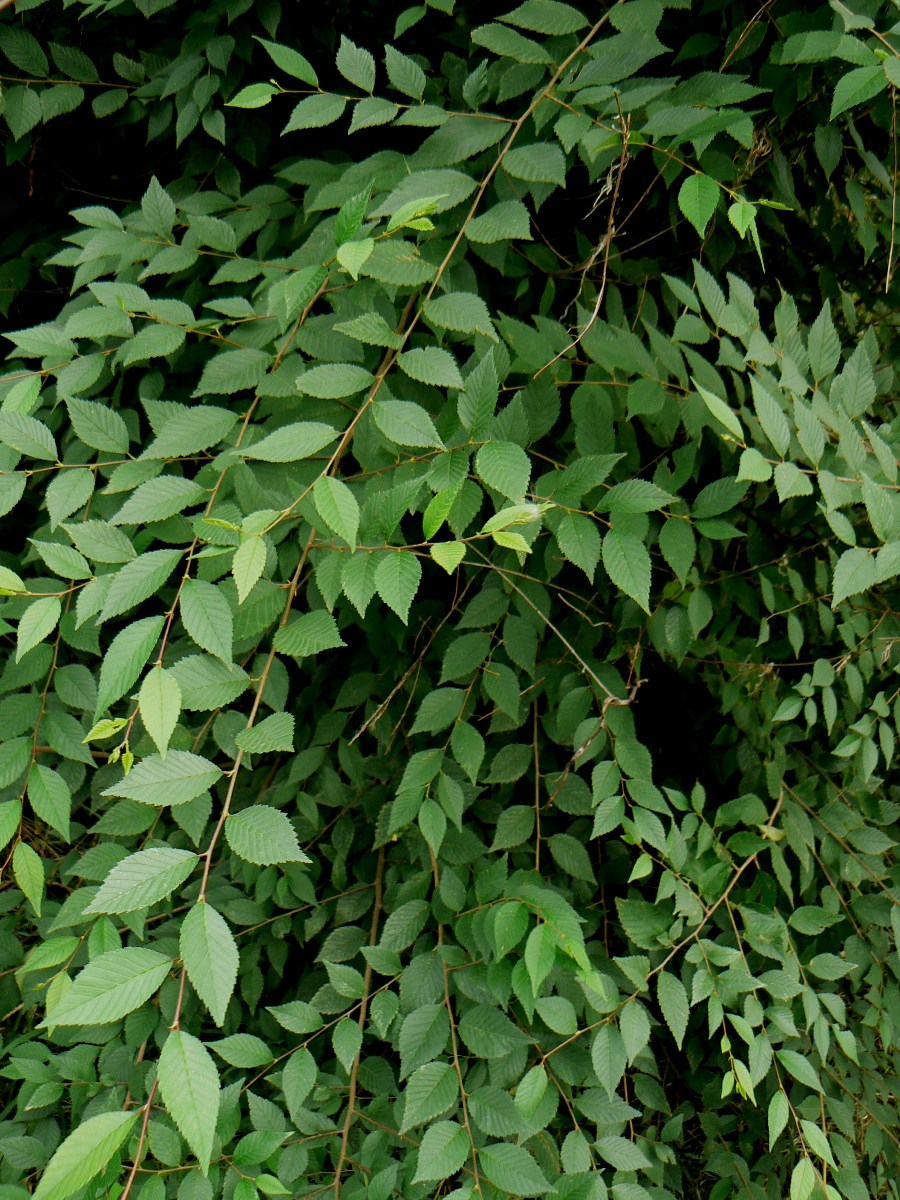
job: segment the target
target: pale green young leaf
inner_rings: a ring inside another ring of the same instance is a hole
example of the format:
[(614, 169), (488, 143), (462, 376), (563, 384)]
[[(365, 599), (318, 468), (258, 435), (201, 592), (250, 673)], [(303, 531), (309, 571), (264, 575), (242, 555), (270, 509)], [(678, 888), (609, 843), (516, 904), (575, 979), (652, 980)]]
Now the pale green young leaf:
[(205, 1175), (209, 1168), (219, 1109), (220, 1089), (218, 1073), (211, 1055), (198, 1039), (183, 1030), (174, 1030), (169, 1033), (160, 1055), (157, 1071), (160, 1095), (173, 1121), (199, 1161), (201, 1170)]
[(171, 959), (157, 952), (143, 947), (128, 947), (108, 951), (93, 959), (76, 977), (60, 1002), (51, 1009), (42, 1024), (50, 1027), (109, 1024), (120, 1019), (141, 1006), (156, 992), (171, 969)]
[(190, 910), (182, 923), (179, 938), (179, 950), (189, 981), (209, 1011), (217, 1025), (223, 1026), (227, 1008), (236, 984), (239, 961), (237, 945), (227, 923), (221, 915), (207, 903), (198, 903)]
[(134, 766), (129, 774), (120, 781), (105, 789), (102, 794), (130, 799), (145, 804), (162, 807), (188, 803), (211, 787), (222, 775), (221, 769), (207, 759), (189, 752), (173, 750), (165, 757), (150, 755)]
[(300, 848), (295, 830), (285, 813), (265, 805), (254, 805), (238, 813), (229, 815), (225, 823), (225, 835), (229, 845), (234, 852), (246, 861), (260, 866), (291, 862), (308, 863), (312, 861)]
[(35, 1200), (65, 1200), (82, 1189), (97, 1175), (103, 1171), (116, 1152), (126, 1141), (140, 1114), (136, 1110), (129, 1112), (118, 1111), (99, 1113), (82, 1122), (57, 1148), (44, 1171), (34, 1193)]
[(197, 856), (191, 852), (167, 847), (156, 847), (134, 853), (115, 865), (86, 909), (85, 913), (127, 913), (155, 904), (164, 899), (189, 877), (197, 862)]
[(465, 557), (466, 551), (465, 543), (457, 541), (433, 543), (428, 550), (432, 559), (449, 574), (453, 574)]

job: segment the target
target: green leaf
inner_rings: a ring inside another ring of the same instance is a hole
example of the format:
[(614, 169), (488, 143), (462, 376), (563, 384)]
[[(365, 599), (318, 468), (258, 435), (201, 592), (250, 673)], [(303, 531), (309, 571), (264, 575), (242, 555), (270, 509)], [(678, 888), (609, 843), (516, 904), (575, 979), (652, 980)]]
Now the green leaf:
[(650, 1162), (644, 1154), (635, 1143), (623, 1137), (612, 1135), (599, 1138), (595, 1144), (596, 1149), (602, 1158), (617, 1170), (631, 1171), (638, 1170), (650, 1166)]
[(182, 587), (179, 604), (181, 619), (188, 634), (197, 645), (230, 665), (233, 649), (233, 619), (231, 609), (221, 590), (213, 584), (200, 580), (187, 579)]
[(318, 87), (318, 78), (313, 68), (306, 58), (295, 49), (276, 43), (254, 35), (255, 39), (264, 47), (272, 60), (280, 69), (295, 78), (299, 79), (314, 88)]
[(360, 521), (360, 512), (359, 505), (352, 491), (345, 483), (330, 476), (322, 476), (316, 482), (313, 492), (313, 496), (318, 512), (327, 527), (339, 536), (355, 551)]
[(611, 527), (604, 536), (602, 546), (603, 562), (611, 581), (623, 592), (630, 597), (645, 611), (649, 613), (649, 596), (651, 577), (650, 556), (644, 543), (632, 534)]
[(357, 46), (342, 34), (336, 57), (336, 65), (339, 72), (344, 78), (365, 92), (371, 93), (375, 85), (375, 61), (371, 53)]
[(479, 296), (468, 292), (452, 292), (428, 301), (424, 307), (424, 315), (430, 322), (438, 327), (466, 333), (481, 332), (490, 337), (494, 337), (494, 329), (487, 306)]
[(801, 1083), (815, 1091), (821, 1092), (823, 1089), (815, 1070), (809, 1060), (801, 1054), (791, 1050), (780, 1049), (775, 1052), (778, 1060), (793, 1077)]
[(481, 447), (475, 457), (475, 468), (479, 477), (486, 484), (515, 502), (521, 501), (526, 493), (531, 475), (531, 464), (528, 456), (522, 448), (514, 443), (501, 441), (489, 441)]
[(634, 478), (615, 485), (606, 491), (597, 506), (597, 511), (608, 511), (614, 513), (629, 513), (634, 514), (661, 510), (666, 507), (675, 499), (672, 495), (648, 481)]
[(172, 963), (168, 957), (143, 947), (128, 947), (108, 951), (93, 959), (76, 977), (60, 1002), (52, 1008), (42, 1024), (49, 1026), (103, 1025), (120, 1019), (141, 1006), (155, 993), (169, 973)]
[(278, 94), (279, 90), (275, 85), (267, 83), (254, 83), (243, 88), (226, 102), (226, 106), (247, 109), (252, 109), (264, 107), (268, 104), (273, 96)]
[(105, 654), (101, 665), (95, 713), (95, 720), (114, 703), (128, 692), (139, 676), (158, 641), (164, 624), (164, 617), (151, 617), (132, 623), (116, 635)]
[(397, 551), (387, 555), (379, 561), (375, 574), (375, 583), (377, 592), (386, 605), (396, 613), (404, 624), (408, 623), (409, 610), (419, 586), (422, 574), (421, 564), (413, 552), (405, 551)]
[(29, 772), (27, 790), (29, 802), (35, 815), (58, 832), (65, 841), (69, 840), (69, 826), (72, 801), (72, 797), (68, 784), (60, 774), (48, 767), (38, 764), (33, 764)]
[[(193, 408), (169, 405), (163, 425), (154, 429), (156, 436), (140, 457), (153, 460), (181, 458), (207, 450), (224, 440), (232, 430), (237, 419), (236, 414), (219, 407), (198, 405)], [(217, 363), (229, 385), (241, 378), (240, 362), (222, 363), (229, 355), (220, 355), (210, 360), (204, 371), (200, 386)], [(249, 353), (245, 351), (234, 351), (234, 355)]]
[(842, 553), (835, 567), (832, 588), (832, 610), (849, 597), (867, 591), (876, 585), (878, 578), (878, 573), (875, 555), (863, 549), (854, 547), (846, 550)]
[(199, 503), (206, 494), (202, 488), (192, 481), (175, 476), (165, 475), (141, 484), (126, 501), (120, 510), (110, 519), (113, 525), (146, 524), (152, 521), (163, 520)]
[(694, 227), (703, 239), (718, 202), (719, 186), (712, 178), (701, 173), (689, 175), (682, 185), (678, 194), (678, 205), (681, 211)]
[(98, 620), (102, 622), (123, 614), (154, 595), (166, 582), (182, 558), (182, 550), (160, 550), (146, 552), (124, 566), (112, 576)]
[(449, 1063), (432, 1062), (424, 1065), (411, 1074), (403, 1094), (404, 1098), (403, 1117), (399, 1132), (404, 1133), (417, 1125), (426, 1124), (457, 1105), (459, 1093), (457, 1077)]
[(531, 224), (529, 212), (520, 200), (507, 200), (494, 205), (484, 213), (472, 219), (466, 227), (466, 236), (470, 242), (477, 244), (494, 244), (501, 241), (518, 239), (531, 240)]
[(516, 1196), (530, 1197), (542, 1195), (554, 1190), (533, 1158), (524, 1147), (505, 1142), (491, 1144), (480, 1150), (478, 1157), (479, 1168), (491, 1183), (503, 1192)]
[(877, 65), (860, 67), (850, 71), (841, 77), (834, 90), (829, 118), (829, 122), (850, 108), (865, 103), (888, 88), (888, 80), (880, 64)]
[[(404, 373), (416, 381), (439, 387), (461, 389), (465, 385), (453, 356), (447, 351), (434, 346), (409, 350), (398, 355), (397, 364)], [(431, 444), (443, 444), (439, 441)]]
[(53, 437), (48, 428), (36, 419), (21, 413), (0, 410), (0, 442), (28, 457), (54, 462), (58, 459), (57, 448)]
[(308, 863), (312, 861), (300, 848), (294, 828), (285, 814), (265, 805), (254, 805), (236, 814), (230, 814), (225, 823), (225, 836), (231, 849), (243, 859), (256, 865), (268, 865), (292, 862)]
[(236, 984), (239, 962), (238, 949), (227, 923), (221, 915), (207, 903), (197, 903), (188, 913), (181, 925), (179, 950), (189, 981), (219, 1027), (224, 1024), (226, 1011)]
[(465, 1163), (469, 1155), (469, 1141), (464, 1128), (454, 1121), (438, 1121), (428, 1128), (419, 1146), (417, 1171), (413, 1179), (413, 1184), (446, 1180), (456, 1175)]
[(41, 916), (45, 885), (45, 874), (43, 862), (35, 850), (25, 842), (20, 841), (16, 844), (12, 857), (12, 872), (15, 882), (30, 903), (36, 915)]
[(686, 1032), (689, 1014), (689, 1003), (686, 991), (680, 979), (672, 973), (662, 971), (657, 980), (657, 999), (663, 1016), (680, 1050)]
[(551, 183), (564, 187), (566, 174), (565, 156), (558, 145), (549, 142), (523, 146), (516, 146), (508, 153), (504, 161), (504, 168), (508, 173), (516, 178), (534, 183)]
[[(237, 392), (254, 388), (260, 383), (270, 363), (270, 356), (262, 351), (250, 348), (222, 351), (207, 361), (196, 389), (191, 395), (198, 397), (210, 394), (220, 394), (231, 395)], [(231, 429), (236, 420), (236, 415), (225, 410), (206, 407), (199, 407), (191, 411), (197, 414), (195, 425), (198, 431), (194, 436), (200, 438), (200, 430), (206, 429), (207, 446), (222, 440)], [(167, 420), (165, 429), (157, 440), (167, 446), (175, 440)], [(170, 452), (162, 453), (160, 447), (152, 448), (154, 457), (171, 457)], [(224, 431), (213, 437), (216, 429), (226, 425), (225, 412), (230, 419)], [(221, 414), (216, 419), (209, 414)], [(188, 451), (182, 449), (181, 456)]]
[(130, 1113), (120, 1111), (99, 1113), (82, 1122), (57, 1148), (49, 1162), (34, 1192), (35, 1200), (65, 1200), (83, 1188), (97, 1175), (102, 1172), (120, 1147), (125, 1143), (140, 1114), (136, 1109)]
[(259, 723), (236, 734), (235, 741), (239, 748), (249, 753), (263, 753), (276, 751), (289, 752), (294, 749), (294, 715), (282, 712), (272, 714)]
[(333, 123), (340, 118), (344, 111), (347, 102), (344, 97), (330, 94), (308, 96), (296, 105), (287, 123), (282, 130), (282, 134), (305, 129), (320, 128)]
[(612, 1100), (623, 1076), (627, 1063), (627, 1055), (622, 1037), (616, 1025), (606, 1023), (598, 1030), (591, 1048), (592, 1063), (599, 1082)]
[(174, 1030), (169, 1033), (160, 1055), (157, 1071), (160, 1095), (172, 1119), (197, 1158), (204, 1175), (208, 1172), (218, 1116), (220, 1094), (218, 1073), (211, 1055), (199, 1040), (188, 1033), (180, 1030)]
[(546, 64), (552, 61), (547, 51), (541, 44), (499, 24), (490, 24), (473, 29), (470, 35), (474, 43), (484, 47), (497, 55), (510, 58), (519, 63), (528, 64)]
[(310, 368), (297, 378), (297, 387), (302, 393), (322, 399), (335, 399), (347, 397), (368, 389), (374, 381), (374, 376), (368, 371), (352, 363), (328, 363)]
[(19, 662), (27, 653), (44, 640), (55, 630), (62, 613), (61, 600), (55, 596), (34, 601), (25, 609), (18, 623), (15, 661)]
[(424, 447), (443, 447), (443, 443), (430, 416), (420, 405), (406, 401), (390, 400), (378, 400), (373, 407), (373, 415), (377, 426), (389, 441), (403, 446)]
[(744, 433), (739, 420), (732, 410), (722, 399), (701, 386), (692, 378), (694, 385), (709, 411), (729, 432), (739, 442), (744, 442)]
[(170, 751), (165, 758), (155, 755), (148, 756), (132, 768), (131, 772), (120, 781), (105, 789), (102, 794), (130, 799), (145, 804), (162, 807), (188, 803), (211, 787), (222, 775), (221, 769), (207, 759), (187, 751)]
[(582, 13), (572, 7), (557, 0), (527, 0), (512, 11), (500, 17), (503, 22), (536, 32), (555, 36), (574, 33), (586, 26), (588, 22)]
[(297, 658), (307, 657), (331, 649), (342, 647), (346, 644), (341, 637), (334, 617), (323, 609), (303, 615), (277, 631), (274, 641), (275, 649)]
[(389, 44), (385, 44), (385, 64), (389, 80), (394, 88), (403, 94), (417, 100), (421, 99), (426, 85), (426, 76), (422, 69), (415, 60), (401, 53)]
[(267, 553), (266, 543), (262, 537), (246, 537), (235, 551), (232, 568), (233, 577), (236, 585), (239, 604), (243, 604), (262, 575), (266, 563)]
[(790, 1200), (810, 1200), (817, 1188), (817, 1175), (811, 1160), (804, 1155), (797, 1163), (792, 1170), (790, 1185)]
[(222, 1058), (231, 1065), (245, 1069), (267, 1065), (273, 1057), (270, 1048), (258, 1037), (244, 1033), (238, 1033), (209, 1044)]
[(769, 1104), (767, 1117), (769, 1137), (769, 1152), (773, 1149), (775, 1143), (787, 1124), (789, 1117), (789, 1104), (785, 1094), (780, 1088), (773, 1095)]
[(338, 431), (330, 425), (318, 422), (302, 422), (284, 426), (240, 451), (244, 457), (261, 461), (281, 463), (297, 461), (313, 457), (340, 436)]
[(466, 547), (463, 542), (454, 541), (432, 544), (429, 549), (430, 556), (449, 574), (453, 574), (465, 557)]
[(72, 426), (78, 438), (88, 446), (97, 450), (115, 453), (127, 453), (130, 440), (127, 427), (119, 413), (105, 405), (72, 397), (66, 397), (66, 406)]
[(293, 1117), (301, 1107), (315, 1084), (318, 1072), (317, 1064), (311, 1053), (305, 1047), (301, 1047), (290, 1056), (282, 1074), (282, 1088), (289, 1113)]
[(132, 854), (115, 865), (86, 909), (85, 913), (126, 913), (155, 904), (168, 896), (189, 877), (197, 864), (197, 856), (191, 852), (167, 847), (156, 847)]

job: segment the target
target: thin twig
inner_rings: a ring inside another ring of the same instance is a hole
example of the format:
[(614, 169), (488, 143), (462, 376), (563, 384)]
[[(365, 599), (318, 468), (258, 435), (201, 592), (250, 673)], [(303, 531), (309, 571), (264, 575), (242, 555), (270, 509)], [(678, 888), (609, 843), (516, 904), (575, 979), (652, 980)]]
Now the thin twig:
[[(334, 1200), (339, 1200), (341, 1189), (342, 1172), (348, 1159), (347, 1151), (350, 1131), (355, 1111), (361, 1050), (355, 1056), (351, 1067), (347, 1110), (341, 1133), (341, 1140), (339, 1156), (335, 1169), (334, 1184)], [(385, 857), (383, 845), (379, 850), (375, 881), (375, 893), (369, 940), (369, 947), (376, 945), (378, 938), (378, 928), (382, 903), (382, 887)], [(359, 1007), (358, 1026), (363, 1032), (367, 1016), (372, 974), (373, 972), (371, 962), (367, 961), (364, 976), (363, 993)]]

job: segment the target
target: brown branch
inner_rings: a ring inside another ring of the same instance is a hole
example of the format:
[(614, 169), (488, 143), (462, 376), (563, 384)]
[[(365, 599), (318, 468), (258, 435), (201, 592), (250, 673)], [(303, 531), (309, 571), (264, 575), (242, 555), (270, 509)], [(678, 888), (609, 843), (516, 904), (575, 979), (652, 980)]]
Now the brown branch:
[[(150, 1116), (158, 1085), (158, 1079), (155, 1079), (147, 1100), (143, 1108), (143, 1118), (137, 1146), (129, 1175), (121, 1194), (119, 1200), (127, 1200), (133, 1188), (147, 1136)], [(1, 8), (5, 0), (0, 0)]]
[(459, 1057), (457, 1031), (451, 1002), (449, 986), (449, 975), (446, 960), (442, 955), (442, 966), (443, 972), (445, 1005), (449, 1021), (453, 1062), (459, 1084), (463, 1123), (469, 1142), (471, 1152), (475, 1191), (482, 1197), (483, 1193), (478, 1169), (476, 1149), (468, 1112), (467, 1097)]
[[(347, 1110), (341, 1133), (340, 1151), (335, 1170), (333, 1189), (334, 1200), (339, 1200), (341, 1189), (342, 1172), (348, 1160), (348, 1146), (350, 1129), (355, 1115), (359, 1068), (361, 1055), (361, 1048), (353, 1060), (350, 1074)], [(382, 887), (385, 858), (384, 847), (380, 847), (375, 880), (375, 894), (369, 940), (369, 947), (376, 945), (382, 902)], [(371, 962), (367, 961), (364, 976), (363, 994), (359, 1008), (358, 1024), (361, 1032), (365, 1029), (373, 970)]]

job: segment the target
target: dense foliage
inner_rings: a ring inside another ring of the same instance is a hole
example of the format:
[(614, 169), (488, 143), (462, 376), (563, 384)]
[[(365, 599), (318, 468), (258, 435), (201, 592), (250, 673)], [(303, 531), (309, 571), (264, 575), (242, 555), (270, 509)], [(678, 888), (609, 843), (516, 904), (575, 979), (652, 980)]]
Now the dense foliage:
[(899, 789), (891, 774), (898, 723), (900, 515), (895, 264), (899, 27), (891, 0), (527, 1), (493, 20), (474, 3), (280, 5), (279, 0), (22, 0), (0, 13), (3, 168), (0, 299), (11, 349), (0, 379), (0, 860), (0, 1200), (255, 1200), (257, 1194), (359, 1200), (552, 1196), (561, 1200), (861, 1200), (900, 1197)]

